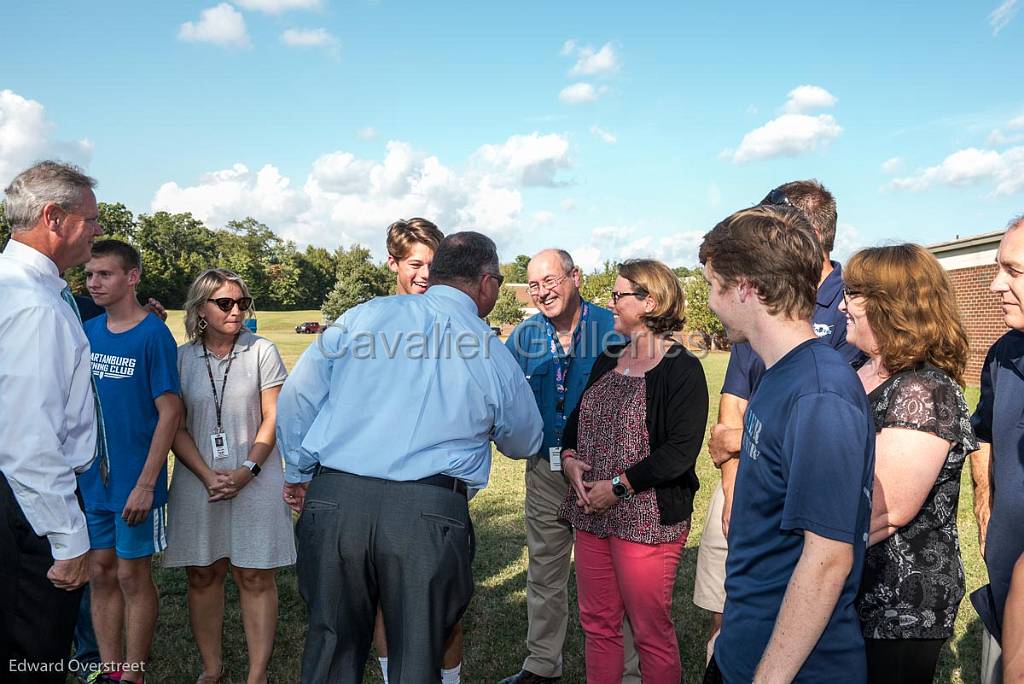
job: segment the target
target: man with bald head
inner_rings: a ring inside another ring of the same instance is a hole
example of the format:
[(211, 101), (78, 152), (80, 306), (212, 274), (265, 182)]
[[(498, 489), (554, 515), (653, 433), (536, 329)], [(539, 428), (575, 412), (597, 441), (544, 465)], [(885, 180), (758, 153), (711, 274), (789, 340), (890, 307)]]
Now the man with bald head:
[[(545, 249), (534, 256), (527, 265), (528, 292), (539, 312), (519, 325), (505, 342), (527, 377), (545, 425), (541, 450), (527, 461), (525, 511), (529, 560), (527, 577), (528, 643), (529, 653), (520, 672), (503, 680), (500, 684), (535, 684), (555, 681), (562, 675), (562, 651), (568, 619), (568, 583), (573, 542), (572, 527), (557, 514), (569, 486), (562, 475), (560, 454), (562, 434), (566, 420), (580, 401), (594, 362), (609, 342), (618, 341), (611, 312), (580, 297), (581, 274), (569, 253), (560, 249)], [(627, 632), (626, 671), (635, 673), (637, 659)]]

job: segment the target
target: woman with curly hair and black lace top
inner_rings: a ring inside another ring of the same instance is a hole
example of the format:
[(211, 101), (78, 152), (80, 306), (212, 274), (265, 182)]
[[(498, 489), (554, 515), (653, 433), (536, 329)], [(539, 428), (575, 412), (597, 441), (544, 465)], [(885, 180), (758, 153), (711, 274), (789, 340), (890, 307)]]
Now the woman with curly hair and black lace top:
[(854, 255), (844, 270), (845, 292), (841, 309), (848, 315), (847, 339), (869, 357), (857, 371), (871, 402), (876, 430), (876, 461), (869, 543), (857, 605), (867, 648), (868, 682), (932, 683), (941, 647), (952, 634), (958, 606), (964, 594), (965, 583), (956, 525), (961, 471), (966, 456), (978, 448), (961, 386), (969, 351), (968, 340), (958, 312), (952, 285), (936, 258), (919, 245), (907, 244), (866, 249)]

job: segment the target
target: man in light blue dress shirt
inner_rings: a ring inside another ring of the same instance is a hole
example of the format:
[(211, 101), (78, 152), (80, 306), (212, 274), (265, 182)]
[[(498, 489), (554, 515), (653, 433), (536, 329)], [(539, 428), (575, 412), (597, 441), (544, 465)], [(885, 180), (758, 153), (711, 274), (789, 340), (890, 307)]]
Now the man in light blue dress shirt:
[(424, 295), (401, 295), (372, 300), (346, 312), (303, 354), (282, 390), (278, 405), (278, 440), (286, 461), (285, 500), (302, 514), (297, 525), (299, 587), (309, 613), (301, 682), (361, 682), (379, 601), (389, 632), (389, 670), (392, 683), (437, 681), (445, 638), (465, 610), (473, 591), (471, 559), (473, 541), (466, 497), (466, 487), (484, 488), (489, 480), (492, 440), (504, 455), (522, 459), (539, 451), (544, 427), (529, 385), (510, 353), (481, 318), (493, 308), (501, 281), (494, 242), (477, 232), (451, 234), (441, 242), (431, 267), (431, 287)]

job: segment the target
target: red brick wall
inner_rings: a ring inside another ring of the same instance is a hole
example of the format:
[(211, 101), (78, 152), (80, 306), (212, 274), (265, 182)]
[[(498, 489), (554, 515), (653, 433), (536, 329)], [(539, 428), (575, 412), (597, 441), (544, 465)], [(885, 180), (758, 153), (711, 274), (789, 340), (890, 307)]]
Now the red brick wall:
[(1007, 330), (1003, 318), (999, 296), (990, 292), (988, 288), (996, 273), (997, 267), (995, 263), (985, 265), (948, 271), (954, 287), (959, 307), (971, 345), (971, 353), (964, 381), (969, 385), (979, 385), (982, 366), (989, 347)]

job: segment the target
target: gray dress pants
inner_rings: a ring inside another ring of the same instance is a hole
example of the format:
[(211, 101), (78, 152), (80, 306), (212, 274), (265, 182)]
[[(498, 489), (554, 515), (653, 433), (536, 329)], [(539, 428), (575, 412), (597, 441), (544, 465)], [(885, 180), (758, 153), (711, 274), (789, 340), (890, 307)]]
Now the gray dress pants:
[(473, 540), (466, 496), (429, 484), (390, 481), (335, 472), (323, 472), (313, 479), (306, 494), (303, 512), (296, 526), (298, 587), (307, 607), (309, 623), (302, 662), (301, 681), (305, 684), (355, 684), (361, 681), (372, 638), (376, 609), (379, 601), (387, 629), (389, 682), (396, 684), (439, 682), (445, 639), (465, 611), (473, 592), (471, 561)]

